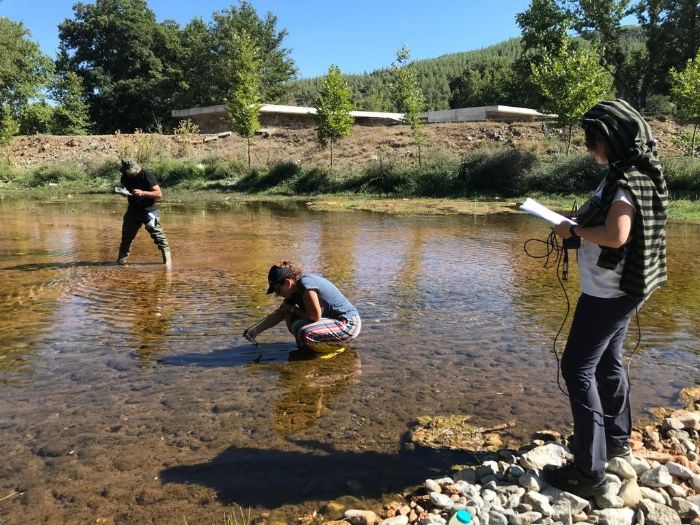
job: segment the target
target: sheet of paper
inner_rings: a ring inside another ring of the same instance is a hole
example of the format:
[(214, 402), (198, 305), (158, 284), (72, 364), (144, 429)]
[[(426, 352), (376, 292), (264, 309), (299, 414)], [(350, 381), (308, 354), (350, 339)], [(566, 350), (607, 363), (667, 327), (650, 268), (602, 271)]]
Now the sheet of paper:
[(555, 225), (559, 224), (564, 221), (566, 221), (572, 224), (576, 224), (575, 221), (553, 211), (534, 200), (530, 198), (526, 198), (524, 202), (520, 205), (520, 209), (538, 217), (542, 218)]
[(114, 190), (115, 192), (120, 194), (129, 196), (132, 195), (126, 188), (120, 187), (115, 187)]

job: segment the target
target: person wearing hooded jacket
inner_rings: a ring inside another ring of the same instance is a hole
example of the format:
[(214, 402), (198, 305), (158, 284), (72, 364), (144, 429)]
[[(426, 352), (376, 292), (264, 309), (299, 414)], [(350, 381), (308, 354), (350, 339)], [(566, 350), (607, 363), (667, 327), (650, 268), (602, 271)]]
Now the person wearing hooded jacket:
[(630, 455), (631, 416), (629, 398), (629, 386), (622, 360), (623, 344), (631, 318), (654, 290), (666, 281), (665, 225), (668, 201), (668, 192), (650, 128), (638, 112), (624, 100), (601, 101), (583, 115), (581, 124), (585, 134), (585, 144), (597, 163), (608, 167), (606, 174), (591, 198), (583, 205), (574, 218), (576, 225), (564, 221), (553, 229), (563, 240), (575, 236), (580, 238), (578, 261), (582, 293), (578, 301), (561, 364), (562, 373), (567, 386), (574, 423), (573, 462), (560, 468), (545, 471), (545, 480), (551, 485), (583, 497), (601, 495), (606, 492), (605, 463), (614, 457), (625, 457)]

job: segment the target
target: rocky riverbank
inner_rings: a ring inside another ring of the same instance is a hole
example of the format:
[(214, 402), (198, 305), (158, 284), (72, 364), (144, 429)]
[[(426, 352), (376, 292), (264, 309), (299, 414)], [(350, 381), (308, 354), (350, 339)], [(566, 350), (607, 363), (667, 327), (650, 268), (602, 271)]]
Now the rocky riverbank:
[(299, 523), (303, 525), (322, 522), (340, 525), (445, 525), (458, 510), (467, 509), (473, 517), (471, 525), (570, 525), (574, 523), (597, 525), (700, 525), (700, 392), (700, 387), (693, 387), (680, 392), (686, 407), (680, 410), (658, 409), (658, 421), (635, 429), (631, 438), (632, 455), (625, 458), (614, 458), (606, 467), (609, 490), (602, 496), (585, 499), (549, 486), (543, 481), (542, 472), (545, 465), (562, 465), (572, 458), (565, 442), (557, 432), (545, 431), (536, 434), (532, 442), (516, 450), (506, 449), (478, 454), (481, 463), (456, 471), (438, 479), (427, 479), (423, 485), (408, 492), (401, 499), (387, 503), (379, 515), (371, 510), (345, 509), (331, 503), (316, 513), (300, 518)]

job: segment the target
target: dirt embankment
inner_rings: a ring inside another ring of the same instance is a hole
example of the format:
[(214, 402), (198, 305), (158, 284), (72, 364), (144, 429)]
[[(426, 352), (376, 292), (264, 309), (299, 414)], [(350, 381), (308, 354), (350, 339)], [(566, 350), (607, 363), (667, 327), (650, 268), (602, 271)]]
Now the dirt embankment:
[[(117, 133), (113, 135), (67, 136), (40, 135), (16, 137), (8, 148), (13, 163), (18, 169), (72, 162), (93, 165), (115, 160), (124, 155), (133, 155), (145, 159), (163, 155), (198, 159), (209, 156), (246, 159), (245, 141), (234, 135), (228, 135), (220, 138), (216, 135), (194, 135), (183, 137), (155, 134), (139, 134), (129, 135)], [(480, 147), (516, 147), (540, 153), (555, 153), (565, 143), (553, 127), (536, 122), (503, 123), (499, 122), (469, 122), (459, 123), (431, 124), (423, 127), (426, 137), (423, 153), (429, 155), (434, 152), (448, 152), (461, 154)], [(344, 138), (334, 146), (334, 161), (338, 166), (359, 167), (369, 162), (383, 159), (387, 161), (406, 159), (417, 155), (408, 126), (356, 126), (351, 137)], [(252, 145), (253, 164), (266, 166), (289, 161), (311, 165), (324, 166), (328, 164), (330, 152), (319, 147), (313, 129), (296, 129), (268, 128), (254, 138)], [(691, 130), (668, 119), (652, 119), (650, 123), (658, 141), (661, 157), (682, 155), (675, 138), (682, 132)], [(573, 143), (574, 150), (582, 150), (582, 134), (577, 130)]]

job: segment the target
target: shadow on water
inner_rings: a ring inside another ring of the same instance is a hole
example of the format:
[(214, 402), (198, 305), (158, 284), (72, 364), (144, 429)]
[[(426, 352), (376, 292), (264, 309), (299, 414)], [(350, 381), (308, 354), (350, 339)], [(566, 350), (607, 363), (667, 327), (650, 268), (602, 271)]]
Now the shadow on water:
[(57, 262), (40, 263), (29, 263), (3, 268), (3, 270), (12, 270), (29, 271), (46, 270), (61, 269), (87, 267), (96, 267), (115, 266), (117, 265), (116, 261), (84, 261), (62, 262)]
[[(218, 350), (208, 353), (187, 353), (155, 359), (158, 363), (175, 366), (196, 366), (205, 368), (220, 367), (232, 367), (261, 362), (282, 363), (298, 359), (298, 356), (292, 356), (299, 353), (294, 343), (273, 343), (258, 346), (251, 344), (246, 344), (231, 348)], [(314, 354), (307, 354), (306, 359), (312, 359)]]
[[(31, 263), (2, 268), (4, 270), (34, 271), (47, 270), (92, 267), (104, 267), (119, 266), (116, 261), (74, 261), (72, 262), (65, 262)], [(130, 263), (124, 266), (163, 266), (162, 262), (144, 262), (142, 263)]]
[(309, 499), (330, 500), (350, 493), (365, 498), (380, 498), (383, 494), (402, 490), (409, 486), (422, 483), (425, 479), (443, 475), (451, 465), (476, 463), (475, 453), (468, 451), (439, 450), (404, 447), (396, 454), (373, 451), (339, 451), (332, 446), (315, 441), (302, 441), (294, 443), (307, 449), (302, 451), (290, 451), (245, 447), (229, 447), (210, 462), (167, 468), (161, 471), (160, 478), (164, 483), (195, 483), (215, 490), (221, 502), (227, 505), (236, 503), (242, 506), (261, 506), (269, 508), (304, 502)]

